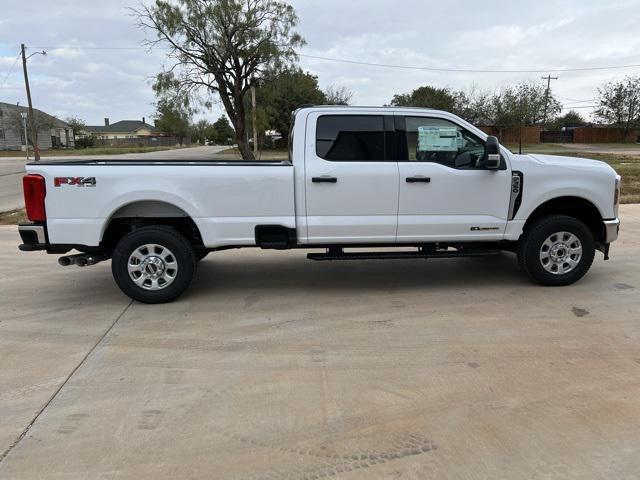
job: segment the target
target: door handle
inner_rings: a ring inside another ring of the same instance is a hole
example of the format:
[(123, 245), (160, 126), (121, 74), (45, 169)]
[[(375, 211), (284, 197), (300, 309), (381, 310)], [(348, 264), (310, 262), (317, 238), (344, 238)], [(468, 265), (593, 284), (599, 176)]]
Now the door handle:
[(321, 177), (313, 177), (312, 180), (313, 183), (337, 183), (338, 179), (335, 177), (323, 176)]
[(418, 176), (416, 177), (407, 177), (406, 180), (407, 183), (430, 183), (432, 178), (428, 177), (424, 177)]

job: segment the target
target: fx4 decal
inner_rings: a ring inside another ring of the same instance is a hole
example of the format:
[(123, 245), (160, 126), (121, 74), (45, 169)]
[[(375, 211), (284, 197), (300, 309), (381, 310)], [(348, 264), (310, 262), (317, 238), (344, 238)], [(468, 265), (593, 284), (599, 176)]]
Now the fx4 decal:
[(63, 185), (74, 185), (80, 187), (96, 187), (96, 181), (95, 177), (54, 177), (54, 187), (60, 187)]

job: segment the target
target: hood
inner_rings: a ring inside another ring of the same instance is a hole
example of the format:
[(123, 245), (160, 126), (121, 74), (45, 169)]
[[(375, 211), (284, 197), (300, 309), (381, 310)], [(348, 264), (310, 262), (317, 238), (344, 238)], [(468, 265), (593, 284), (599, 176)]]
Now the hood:
[(532, 165), (555, 167), (573, 170), (578, 170), (597, 173), (598, 172), (615, 175), (615, 170), (605, 162), (590, 159), (564, 156), (537, 154), (525, 154), (521, 155), (515, 154), (511, 156), (513, 169), (517, 169), (526, 165)]
[(611, 168), (605, 162), (589, 159), (574, 157), (554, 155), (534, 154), (528, 154), (527, 156), (539, 164), (557, 166), (566, 167), (591, 168), (604, 168), (602, 167)]

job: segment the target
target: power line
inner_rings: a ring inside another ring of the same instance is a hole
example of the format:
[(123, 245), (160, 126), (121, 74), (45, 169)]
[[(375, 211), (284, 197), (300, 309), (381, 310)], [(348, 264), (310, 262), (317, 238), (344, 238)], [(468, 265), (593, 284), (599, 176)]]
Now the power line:
[[(26, 48), (45, 49), (64, 49), (87, 50), (147, 50), (147, 47), (117, 47), (113, 46), (105, 47), (100, 47), (78, 46), (29, 46)], [(158, 46), (153, 48), (159, 48)]]
[(473, 73), (536, 73), (557, 72), (567, 72), (590, 71), (631, 68), (640, 67), (640, 64), (634, 64), (614, 66), (583, 67), (577, 68), (558, 68), (528, 69), (482, 69), (460, 68), (445, 68), (418, 66), (413, 66), (386, 64), (366, 62), (302, 54), (297, 54), (301, 57), (330, 61), (368, 66), (414, 70), (420, 70), (444, 72)]
[[(591, 99), (589, 100), (575, 101), (567, 102), (563, 103), (566, 105), (573, 104), (590, 103), (596, 101), (596, 99)], [(558, 97), (561, 98), (563, 97)]]
[(2, 84), (0, 85), (0, 89), (4, 88), (5, 85), (17, 62), (20, 57), (21, 53), (19, 52), (14, 61), (3, 80)]
[[(640, 64), (633, 64), (609, 66), (554, 68), (498, 69), (488, 69), (457, 67), (453, 66), (449, 67), (414, 66), (368, 62), (346, 59), (304, 54), (298, 54), (300, 57), (333, 62), (375, 67), (399, 69), (410, 70), (416, 70), (440, 72), (467, 73), (534, 73), (567, 72), (594, 71), (633, 68), (640, 67)], [(151, 50), (147, 47), (95, 46), (78, 46), (61, 45), (57, 46), (30, 46), (30, 48), (45, 49), (64, 49), (87, 50)], [(169, 49), (164, 47), (152, 47), (155, 49)]]
[(576, 99), (562, 96), (560, 95), (556, 95), (557, 97), (561, 99), (571, 101), (569, 102), (584, 103), (593, 101), (596, 99), (580, 100)]

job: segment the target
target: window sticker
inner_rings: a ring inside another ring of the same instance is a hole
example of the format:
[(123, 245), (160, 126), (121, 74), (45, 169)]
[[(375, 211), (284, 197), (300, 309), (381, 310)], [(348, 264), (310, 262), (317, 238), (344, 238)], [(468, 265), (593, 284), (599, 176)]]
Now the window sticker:
[(418, 151), (431, 152), (455, 152), (459, 149), (462, 138), (457, 128), (453, 127), (444, 127), (420, 126), (418, 129)]

